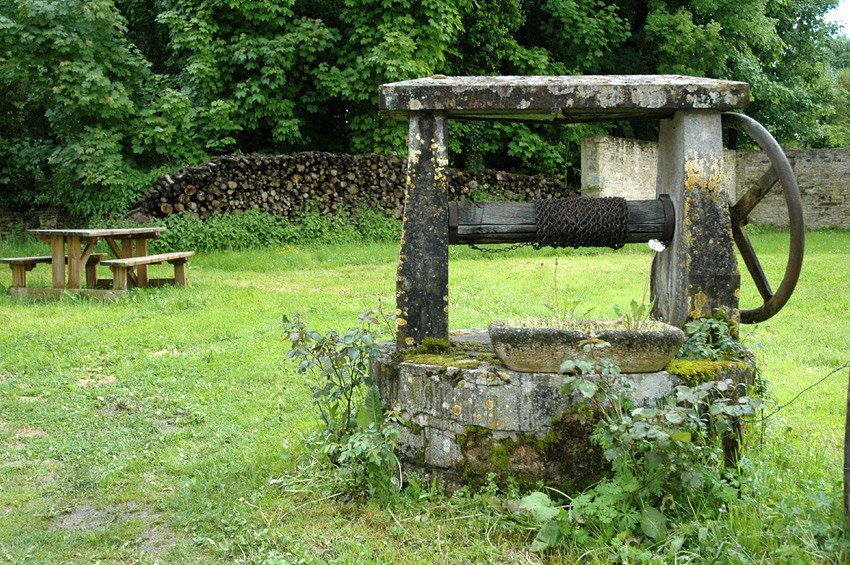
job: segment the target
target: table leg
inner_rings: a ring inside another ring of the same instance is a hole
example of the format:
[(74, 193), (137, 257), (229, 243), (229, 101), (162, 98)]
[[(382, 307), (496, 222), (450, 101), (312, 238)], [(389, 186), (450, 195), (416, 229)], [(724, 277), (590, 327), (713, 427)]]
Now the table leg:
[[(133, 247), (133, 239), (124, 239), (121, 241), (122, 249), (122, 254), (124, 258), (130, 258), (134, 256)], [(135, 283), (137, 283), (134, 274), (134, 268), (127, 268), (126, 273), (127, 271), (128, 278)]]
[(68, 238), (68, 289), (80, 289), (82, 285), (81, 241), (79, 237), (73, 236)]
[(97, 285), (97, 263), (89, 264), (89, 260), (96, 244), (96, 242), (88, 242), (83, 250), (82, 255), (80, 260), (86, 271), (86, 288), (95, 288)]
[(174, 262), (174, 282), (175, 286), (187, 286), (187, 261), (189, 260), (184, 258)]
[(87, 261), (85, 265), (86, 275), (86, 284), (87, 288), (92, 288), (92, 289), (97, 287), (97, 263), (90, 264), (89, 265)]
[(129, 288), (128, 281), (128, 268), (120, 266), (113, 266), (111, 268), (113, 272), (113, 290), (126, 290)]
[(52, 282), (53, 288), (65, 288), (65, 259), (64, 238), (61, 236), (51, 237), (52, 272)]
[[(137, 275), (136, 273), (138, 287), (148, 287), (148, 265), (139, 265), (137, 268)], [(147, 239), (137, 239), (135, 247), (136, 255), (138, 257), (146, 256), (148, 254), (147, 247)]]

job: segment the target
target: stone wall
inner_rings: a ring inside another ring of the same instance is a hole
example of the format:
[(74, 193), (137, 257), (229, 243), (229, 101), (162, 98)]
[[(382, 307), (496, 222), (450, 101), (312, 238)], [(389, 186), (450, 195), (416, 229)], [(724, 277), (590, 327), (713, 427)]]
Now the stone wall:
[(27, 229), (52, 229), (60, 227), (66, 227), (74, 223), (72, 219), (61, 209), (57, 207), (40, 207), (25, 213), (12, 209), (0, 207), (0, 238), (6, 239), (12, 232), (21, 232)]
[[(808, 228), (823, 228), (827, 227), (850, 228), (850, 148), (833, 149), (790, 149), (785, 152), (793, 166), (800, 190), (805, 223)], [(736, 165), (738, 177), (737, 194), (743, 194), (755, 183), (769, 166), (769, 159), (761, 151), (738, 151)], [(751, 217), (756, 223), (784, 225), (788, 223), (783, 191), (778, 183), (754, 210)]]
[(581, 150), (582, 196), (598, 197), (619, 196), (631, 200), (655, 199), (657, 144), (653, 142), (602, 136), (593, 136), (582, 139)]
[[(582, 194), (588, 196), (621, 196), (631, 200), (655, 199), (657, 143), (602, 136), (594, 136), (582, 139)], [(850, 149), (792, 149), (785, 151), (793, 165), (800, 189), (806, 226), (812, 228), (834, 227), (850, 229), (850, 187), (847, 180), (850, 169)], [(735, 200), (757, 182), (769, 165), (769, 161), (762, 151), (736, 151), (726, 150), (725, 155), (726, 172), (724, 186), (731, 200)], [(751, 216), (752, 221), (761, 224), (787, 225), (788, 221), (782, 189), (778, 184), (754, 210)]]

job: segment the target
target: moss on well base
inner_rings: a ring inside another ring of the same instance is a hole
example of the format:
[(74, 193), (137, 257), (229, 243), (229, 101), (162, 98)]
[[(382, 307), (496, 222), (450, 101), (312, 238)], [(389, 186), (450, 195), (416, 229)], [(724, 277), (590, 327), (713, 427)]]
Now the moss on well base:
[(745, 370), (750, 367), (745, 363), (734, 361), (719, 361), (703, 360), (675, 359), (667, 365), (666, 371), (682, 380), (690, 386), (695, 386), (715, 379), (718, 374), (725, 371), (734, 370)]
[(451, 343), (447, 341), (431, 338), (426, 338), (421, 346), (401, 354), (402, 361), (426, 365), (434, 365), (444, 367), (456, 367), (462, 369), (473, 369), (478, 368), (483, 364), (503, 366), (501, 362), (495, 355), (489, 345), (473, 341), (466, 341), (459, 343)]
[(580, 410), (570, 411), (551, 421), (551, 429), (545, 438), (540, 439), (531, 434), (518, 434), (514, 437), (495, 438), (492, 430), (477, 426), (467, 426), (463, 433), (455, 437), (464, 457), (462, 472), (466, 483), (474, 485), (482, 485), (492, 473), (498, 484), (506, 485), (510, 477), (520, 489), (532, 489), (540, 481), (564, 489), (573, 491), (591, 484), (600, 478), (605, 468), (602, 451), (590, 442), (590, 435), (598, 419), (583, 406)]

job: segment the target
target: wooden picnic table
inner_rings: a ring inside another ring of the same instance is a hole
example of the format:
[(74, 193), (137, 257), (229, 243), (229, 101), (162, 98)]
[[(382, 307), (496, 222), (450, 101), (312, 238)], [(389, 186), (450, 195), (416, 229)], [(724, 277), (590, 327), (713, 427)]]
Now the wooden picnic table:
[[(104, 239), (118, 259), (148, 256), (147, 240), (157, 238), (161, 232), (165, 231), (166, 227), (144, 227), (138, 228), (95, 229), (37, 229), (28, 231), (41, 241), (50, 243), (52, 259), (52, 285), (54, 289), (76, 290), (81, 289), (83, 270), (98, 241)], [(133, 283), (137, 286), (147, 286), (148, 276), (147, 264), (138, 265)]]
[[(147, 241), (159, 236), (166, 227), (143, 227), (139, 228), (98, 229), (37, 229), (28, 231), (41, 241), (50, 243), (52, 252), (50, 256), (0, 258), (0, 263), (8, 264), (12, 268), (13, 278), (10, 294), (14, 297), (59, 297), (69, 292), (93, 297), (112, 298), (119, 296), (132, 287), (158, 286), (168, 284), (179, 286), (187, 286), (187, 263), (194, 251), (172, 252), (152, 255), (148, 253)], [(52, 288), (28, 288), (26, 284), (26, 273), (41, 263), (50, 263), (52, 268)], [(148, 265), (167, 263), (174, 266), (174, 277), (150, 279), (148, 275)], [(107, 253), (92, 253), (99, 240), (104, 240), (116, 257), (105, 261)], [(108, 266), (112, 271), (112, 279), (98, 279), (97, 265)], [(86, 288), (82, 288), (83, 269), (86, 273)]]

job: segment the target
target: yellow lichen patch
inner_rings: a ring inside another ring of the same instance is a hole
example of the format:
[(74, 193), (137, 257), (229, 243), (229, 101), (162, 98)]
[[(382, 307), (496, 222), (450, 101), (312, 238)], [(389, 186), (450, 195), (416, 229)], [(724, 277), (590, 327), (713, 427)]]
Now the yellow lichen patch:
[(693, 297), (693, 309), (690, 313), (690, 316), (695, 319), (705, 316), (710, 315), (707, 307), (708, 301), (706, 294), (702, 291), (700, 291)]
[(692, 192), (699, 191), (708, 191), (712, 193), (720, 193), (722, 186), (721, 184), (723, 176), (723, 162), (721, 158), (713, 157), (699, 158), (698, 153), (694, 150), (689, 151), (685, 164), (685, 179), (686, 189)]
[(405, 340), (406, 345), (411, 346), (415, 343), (415, 341), (413, 337), (407, 337)]
[(396, 322), (397, 327), (403, 326), (407, 325), (407, 321), (403, 318), (398, 318), (397, 317)]
[(462, 412), (462, 408), (461, 406), (456, 404), (456, 405), (453, 406), (452, 409), (453, 414), (458, 415), (460, 415)]
[(486, 405), (488, 410), (492, 410), (494, 408), (494, 404), (492, 400), (488, 399), (486, 402)]

